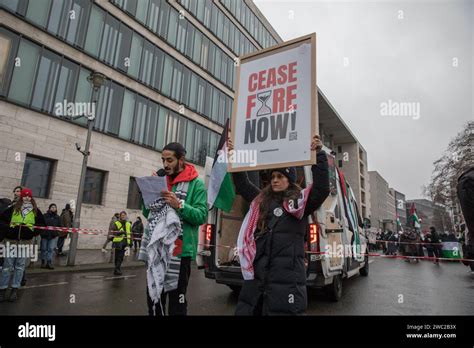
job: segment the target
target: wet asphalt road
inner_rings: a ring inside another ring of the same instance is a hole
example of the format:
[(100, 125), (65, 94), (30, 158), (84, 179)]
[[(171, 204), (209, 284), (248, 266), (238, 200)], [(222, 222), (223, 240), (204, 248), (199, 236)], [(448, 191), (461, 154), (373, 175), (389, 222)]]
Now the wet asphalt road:
[[(474, 277), (469, 274), (466, 267), (458, 263), (445, 262), (438, 266), (425, 262), (408, 264), (400, 260), (378, 258), (370, 264), (370, 273), (368, 277), (356, 276), (343, 282), (343, 298), (337, 303), (330, 302), (321, 290), (310, 290), (307, 315), (472, 315), (474, 311)], [(73, 272), (28, 275), (28, 284), (20, 293), (20, 300), (16, 303), (0, 303), (0, 315), (147, 315), (146, 303), (145, 272), (144, 268), (126, 268), (123, 277), (114, 277), (110, 271)], [(204, 277), (204, 272), (194, 267), (192, 273), (188, 290), (188, 314), (193, 315), (232, 315), (236, 306), (237, 298), (227, 286), (218, 284)]]

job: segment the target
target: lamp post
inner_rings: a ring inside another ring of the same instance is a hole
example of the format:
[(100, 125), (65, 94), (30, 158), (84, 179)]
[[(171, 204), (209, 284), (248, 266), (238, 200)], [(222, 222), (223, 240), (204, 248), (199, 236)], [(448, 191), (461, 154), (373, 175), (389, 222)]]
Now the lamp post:
[[(80, 219), (83, 197), (87, 167), (87, 164), (89, 155), (90, 141), (94, 123), (98, 94), (100, 88), (103, 84), (106, 76), (97, 72), (92, 72), (86, 79), (91, 83), (93, 88), (92, 97), (92, 113), (89, 115), (82, 115), (74, 117), (73, 120), (82, 117), (87, 117), (87, 124), (88, 128), (86, 142), (84, 150), (82, 152), (80, 145), (76, 142), (76, 149), (83, 155), (83, 159), (80, 180), (74, 217), (73, 227), (78, 228), (80, 227)], [(73, 233), (71, 236), (71, 240), (67, 263), (68, 266), (74, 266), (77, 249), (78, 237), (78, 233)]]

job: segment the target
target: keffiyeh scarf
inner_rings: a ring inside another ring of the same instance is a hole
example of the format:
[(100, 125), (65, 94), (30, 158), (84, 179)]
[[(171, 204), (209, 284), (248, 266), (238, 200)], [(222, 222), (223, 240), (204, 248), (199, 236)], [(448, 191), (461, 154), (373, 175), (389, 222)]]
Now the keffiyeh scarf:
[[(259, 195), (253, 200), (241, 226), (237, 242), (240, 264), (244, 280), (250, 280), (254, 279), (254, 272), (253, 263), (256, 253), (256, 244), (254, 235), (260, 215), (259, 208), (261, 201), (261, 196)], [(299, 220), (303, 218), (307, 202), (311, 191), (312, 185), (310, 185), (302, 190), (297, 200), (297, 205), (293, 200), (285, 201), (283, 203), (283, 207), (286, 212), (292, 215)]]

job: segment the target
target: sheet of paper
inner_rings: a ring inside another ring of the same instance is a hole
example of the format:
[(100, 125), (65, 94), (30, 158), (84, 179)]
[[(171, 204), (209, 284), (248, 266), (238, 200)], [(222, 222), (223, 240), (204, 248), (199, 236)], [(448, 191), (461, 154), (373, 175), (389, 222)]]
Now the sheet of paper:
[(149, 208), (150, 204), (157, 200), (157, 199), (161, 197), (161, 191), (168, 191), (167, 183), (165, 176), (148, 176), (144, 177), (137, 177), (136, 180), (138, 186), (141, 192), (144, 203), (146, 208)]

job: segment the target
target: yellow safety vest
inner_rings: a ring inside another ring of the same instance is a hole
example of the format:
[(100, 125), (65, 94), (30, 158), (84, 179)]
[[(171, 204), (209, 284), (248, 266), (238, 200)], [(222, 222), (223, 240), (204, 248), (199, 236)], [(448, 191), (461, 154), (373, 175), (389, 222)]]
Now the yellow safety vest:
[[(124, 231), (124, 227), (120, 221), (115, 221), (115, 224), (118, 229), (120, 232), (126, 232), (127, 244), (130, 244), (131, 240), (131, 226), (130, 222), (127, 221), (125, 224), (125, 231)], [(118, 234), (113, 238), (113, 242), (121, 242), (123, 239), (125, 234)]]
[(36, 225), (35, 224), (35, 215), (33, 210), (32, 210), (23, 218), (21, 211), (17, 212), (13, 212), (10, 224), (10, 227), (14, 227), (23, 224), (27, 226), (30, 230), (33, 230), (32, 226)]

